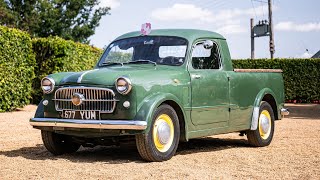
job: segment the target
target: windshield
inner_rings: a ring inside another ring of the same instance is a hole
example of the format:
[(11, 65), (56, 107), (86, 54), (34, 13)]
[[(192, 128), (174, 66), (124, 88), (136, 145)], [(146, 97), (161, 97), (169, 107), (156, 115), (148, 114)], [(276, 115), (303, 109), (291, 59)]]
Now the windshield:
[(168, 65), (177, 66), (184, 64), (187, 47), (187, 40), (177, 37), (155, 36), (141, 36), (125, 39), (119, 40), (112, 43), (108, 46), (99, 62), (99, 66), (104, 66), (117, 64), (138, 63), (147, 63)]

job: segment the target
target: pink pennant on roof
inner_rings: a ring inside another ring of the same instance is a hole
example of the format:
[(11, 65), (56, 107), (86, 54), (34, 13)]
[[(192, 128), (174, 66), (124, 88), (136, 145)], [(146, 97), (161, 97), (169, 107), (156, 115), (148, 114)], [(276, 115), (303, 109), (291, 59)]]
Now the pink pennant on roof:
[(144, 23), (143, 25), (142, 23), (141, 30), (141, 34), (146, 35), (150, 34), (151, 32), (151, 23)]

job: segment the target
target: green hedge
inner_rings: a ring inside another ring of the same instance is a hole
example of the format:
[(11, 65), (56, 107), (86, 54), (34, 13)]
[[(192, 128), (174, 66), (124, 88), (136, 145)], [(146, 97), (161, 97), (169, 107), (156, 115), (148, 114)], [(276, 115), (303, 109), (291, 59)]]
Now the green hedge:
[(287, 101), (296, 100), (299, 102), (309, 102), (318, 101), (320, 98), (320, 59), (276, 59), (272, 60), (266, 59), (258, 59), (254, 60), (233, 60), (233, 64), (234, 68), (251, 68), (253, 69), (257, 68), (274, 69), (282, 69), (283, 73), (285, 89), (285, 97)]
[(39, 38), (33, 39), (33, 50), (36, 55), (36, 64), (35, 70), (36, 78), (34, 79), (33, 86), (34, 90), (33, 97), (33, 103), (37, 103), (41, 100), (42, 92), (40, 86), (41, 79), (49, 74), (60, 72), (73, 71), (80, 71), (85, 70), (92, 69), (96, 63), (102, 52), (102, 50), (91, 46), (67, 40), (57, 37), (50, 37), (46, 38)]
[[(30, 36), (26, 33), (18, 30), (0, 26), (0, 112), (9, 111), (27, 104), (31, 98), (35, 104), (40, 101), (42, 94), (40, 87), (40, 80), (49, 74), (68, 71), (80, 71), (90, 69), (94, 66), (103, 50), (86, 45), (65, 40), (57, 37), (39, 38), (31, 40)], [(277, 59), (273, 60), (263, 59), (255, 60), (234, 60), (233, 64), (235, 68), (258, 68), (279, 69), (283, 70), (286, 98), (288, 100), (298, 100), (298, 102), (306, 102), (319, 101), (320, 97), (320, 59)]]
[(32, 42), (30, 36), (26, 33), (18, 30), (0, 26), (0, 112), (9, 111), (22, 106), (28, 104), (31, 97), (32, 87), (32, 81), (34, 77), (34, 71), (35, 59), (34, 55), (32, 51)]

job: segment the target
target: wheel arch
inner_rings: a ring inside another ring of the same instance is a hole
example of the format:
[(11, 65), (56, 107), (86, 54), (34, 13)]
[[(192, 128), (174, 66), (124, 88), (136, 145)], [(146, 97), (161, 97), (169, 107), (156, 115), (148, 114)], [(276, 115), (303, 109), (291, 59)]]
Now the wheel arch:
[(181, 104), (181, 103), (177, 97), (172, 94), (163, 93), (160, 93), (147, 97), (143, 100), (143, 104), (140, 105), (135, 118), (136, 119), (146, 120), (148, 125), (146, 130), (144, 131), (149, 131), (150, 129), (150, 124), (152, 120), (156, 108), (157, 108), (162, 104), (167, 104), (171, 106), (176, 112), (178, 116), (179, 120), (180, 128), (180, 139), (183, 141), (187, 141), (186, 133), (187, 131), (187, 127), (185, 121), (186, 116)]
[(280, 119), (278, 117), (278, 112), (277, 114), (278, 110), (277, 105), (275, 98), (270, 94), (265, 94), (265, 95), (262, 100), (263, 101), (264, 101), (268, 102), (271, 106), (274, 113), (275, 120), (276, 120)]
[(268, 102), (271, 106), (276, 120), (279, 119), (279, 114), (277, 105), (277, 101), (276, 101), (274, 92), (270, 89), (269, 88), (265, 88), (261, 90), (257, 95), (254, 103), (252, 115), (251, 125), (250, 129), (252, 130), (256, 130), (258, 125), (259, 114), (259, 110), (261, 102), (264, 101)]
[(184, 114), (181, 107), (179, 107), (181, 106), (174, 101), (172, 100), (167, 100), (161, 103), (162, 104), (167, 104), (171, 106), (175, 111), (177, 114), (179, 122), (180, 130), (180, 141), (187, 141), (186, 137), (185, 120)]

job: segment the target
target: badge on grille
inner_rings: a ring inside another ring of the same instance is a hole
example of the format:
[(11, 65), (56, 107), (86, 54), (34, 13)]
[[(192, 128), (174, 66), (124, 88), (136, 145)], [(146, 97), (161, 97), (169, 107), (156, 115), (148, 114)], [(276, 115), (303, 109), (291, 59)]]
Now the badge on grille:
[(85, 99), (84, 95), (79, 93), (74, 93), (72, 97), (72, 103), (76, 106), (78, 106), (82, 104)]

